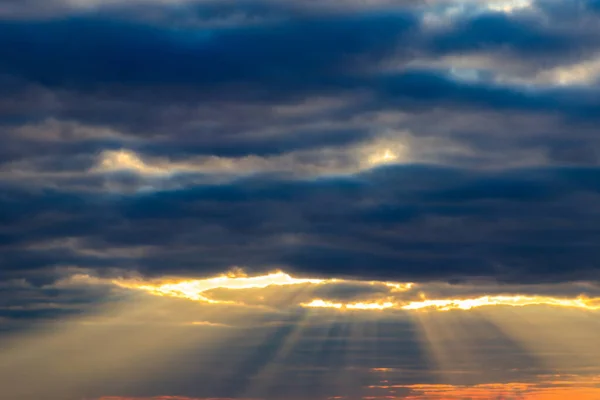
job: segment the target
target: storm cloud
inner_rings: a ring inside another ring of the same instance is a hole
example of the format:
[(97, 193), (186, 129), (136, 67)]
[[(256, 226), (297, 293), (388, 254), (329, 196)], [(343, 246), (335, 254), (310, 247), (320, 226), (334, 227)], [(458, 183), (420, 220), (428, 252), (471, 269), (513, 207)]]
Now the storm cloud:
[(238, 266), (256, 274), (279, 268), (301, 276), (424, 282), (466, 282), (476, 279), (523, 284), (598, 281), (600, 255), (596, 245), (599, 234), (600, 146), (597, 129), (600, 113), (600, 15), (597, 1), (539, 1), (527, 2), (348, 2), (347, 8), (332, 2), (289, 1), (207, 2), (84, 2), (0, 2), (0, 51), (0, 280), (43, 287), (63, 278), (77, 268), (101, 277), (122, 275), (204, 277)]

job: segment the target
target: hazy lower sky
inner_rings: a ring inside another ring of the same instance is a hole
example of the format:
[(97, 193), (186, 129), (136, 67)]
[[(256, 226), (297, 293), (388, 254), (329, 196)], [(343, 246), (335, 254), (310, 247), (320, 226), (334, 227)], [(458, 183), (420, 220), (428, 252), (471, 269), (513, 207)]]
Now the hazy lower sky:
[(0, 399), (13, 400), (599, 400), (600, 393), (600, 0), (0, 0)]

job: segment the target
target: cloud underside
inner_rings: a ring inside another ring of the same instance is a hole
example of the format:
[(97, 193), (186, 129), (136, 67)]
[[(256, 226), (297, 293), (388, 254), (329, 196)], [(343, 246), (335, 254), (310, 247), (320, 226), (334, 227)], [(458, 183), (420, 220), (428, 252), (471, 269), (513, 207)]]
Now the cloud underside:
[(0, 239), (3, 245), (1, 273), (5, 280), (25, 278), (46, 282), (56, 279), (72, 267), (95, 270), (99, 275), (111, 275), (113, 270), (123, 270), (155, 277), (166, 275), (189, 277), (211, 276), (235, 266), (242, 266), (251, 274), (259, 274), (279, 268), (298, 276), (417, 282), (439, 280), (451, 282), (485, 279), (514, 283), (593, 281), (598, 279), (598, 249), (593, 238), (597, 235), (598, 171), (591, 167), (543, 168), (480, 172), (434, 166), (397, 166), (393, 165), (348, 176), (296, 180), (262, 175), (223, 183), (202, 184), (169, 189), (125, 193), (24, 188), (16, 184), (6, 184), (0, 205), (3, 228)]
[(460, 285), (436, 282), (422, 284), (355, 280), (295, 278), (280, 271), (261, 276), (253, 276), (229, 274), (201, 280), (158, 280), (146, 282), (140, 279), (115, 279), (103, 282), (83, 274), (69, 279), (64, 283), (94, 284), (100, 282), (104, 284), (157, 296), (178, 298), (210, 305), (224, 305), (270, 309), (317, 308), (344, 311), (376, 311), (389, 310), (416, 311), (429, 311), (469, 310), (484, 307), (498, 306), (513, 307), (543, 306), (568, 308), (591, 311), (600, 310), (600, 287), (587, 283), (536, 285), (499, 285), (492, 282), (483, 282)]

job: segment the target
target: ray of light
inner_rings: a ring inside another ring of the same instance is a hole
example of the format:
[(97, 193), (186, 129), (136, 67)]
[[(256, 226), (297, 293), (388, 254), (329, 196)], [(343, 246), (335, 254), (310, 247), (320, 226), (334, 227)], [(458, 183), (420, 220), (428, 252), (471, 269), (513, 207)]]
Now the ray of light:
[(381, 303), (375, 302), (364, 302), (350, 303), (334, 302), (320, 299), (316, 299), (308, 303), (299, 304), (303, 307), (310, 308), (327, 308), (353, 310), (382, 310), (394, 307), (394, 303), (388, 302)]
[[(244, 389), (243, 394), (246, 397), (256, 397), (269, 391), (269, 385), (276, 381), (276, 377), (279, 370), (284, 366), (285, 362), (308, 330), (311, 323), (311, 310), (303, 310), (298, 320), (293, 321), (293, 326), (290, 332), (281, 343), (270, 360), (256, 371), (254, 372), (248, 387)], [(305, 286), (301, 286), (294, 297), (300, 297), (304, 293), (310, 289)]]
[(600, 329), (600, 315), (597, 311), (591, 312), (583, 312), (571, 309), (565, 309), (559, 310), (540, 307), (534, 309), (525, 309), (519, 312), (510, 309), (493, 311), (487, 310), (481, 310), (479, 314), (496, 326), (503, 332), (532, 353), (539, 357), (548, 367), (560, 372), (595, 373), (600, 373), (600, 349), (597, 345)]
[[(99, 310), (95, 313), (57, 322), (13, 337), (2, 338), (0, 357), (0, 384), (2, 395), (12, 399), (80, 399), (85, 394), (106, 389), (106, 382), (111, 382), (111, 386), (126, 387), (164, 368), (168, 361), (190, 346), (209, 348), (222, 345), (232, 339), (236, 330), (204, 324), (191, 324), (190, 318), (209, 321), (214, 314), (227, 321), (228, 317), (220, 307), (209, 307), (176, 299), (166, 299), (145, 295)], [(229, 313), (232, 319), (237, 320), (244, 317), (234, 313)]]
[(538, 356), (520, 342), (514, 340), (495, 325), (475, 313), (466, 313), (459, 311), (443, 313), (409, 313), (420, 332), (431, 361), (436, 365), (443, 383), (456, 384), (475, 384), (481, 382), (505, 381), (533, 374), (545, 373), (549, 372), (540, 362)]
[[(420, 313), (415, 316), (417, 322), (416, 325), (421, 333), (420, 336), (424, 342), (430, 363), (443, 373), (442, 382), (447, 383), (451, 383), (455, 382), (455, 374), (459, 374), (463, 375), (471, 372), (460, 369), (464, 363), (466, 355), (462, 352), (456, 350), (456, 341), (461, 340), (451, 328), (451, 327), (441, 324), (437, 316), (426, 313)], [(462, 338), (464, 341), (468, 338)]]
[[(580, 296), (573, 298), (532, 295), (492, 295), (457, 298), (427, 298), (427, 285), (386, 282), (364, 282), (347, 280), (295, 278), (281, 271), (252, 277), (237, 273), (199, 280), (114, 280), (117, 286), (147, 293), (162, 298), (172, 298), (212, 307), (234, 307), (244, 304), (245, 295), (258, 298), (267, 296), (272, 307), (302, 307), (315, 314), (324, 313), (328, 315), (328, 333), (321, 340), (314, 367), (323, 369), (322, 379), (330, 386), (335, 386), (341, 394), (357, 383), (360, 374), (352, 369), (358, 361), (352, 358), (351, 352), (358, 341), (356, 314), (392, 316), (396, 313), (412, 316), (422, 335), (431, 357), (446, 382), (454, 384), (474, 384), (483, 379), (487, 381), (509, 377), (498, 370), (521, 371), (523, 367), (545, 372), (553, 363), (537, 364), (538, 359), (555, 343), (565, 342), (565, 335), (556, 334), (555, 340), (539, 340), (530, 332), (551, 330), (552, 326), (532, 319), (537, 325), (524, 326), (511, 324), (516, 319), (507, 317), (507, 309), (524, 316), (523, 310), (533, 310), (540, 316), (539, 310), (552, 309), (589, 317), (600, 307), (600, 301), (592, 297)], [(303, 321), (295, 321), (296, 324), (265, 335), (255, 343), (265, 350), (266, 354), (249, 355), (247, 360), (240, 358), (240, 369), (231, 375), (232, 383), (240, 376), (245, 376), (240, 395), (266, 394), (282, 375), (281, 367), (304, 334)], [(337, 300), (312, 297), (326, 285), (346, 284), (350, 283), (358, 284), (358, 288), (384, 284), (390, 290), (367, 295), (368, 300)], [(589, 352), (581, 358), (588, 360), (587, 366), (597, 366), (597, 354)], [(589, 344), (593, 335), (589, 325), (577, 320), (583, 331), (587, 332), (586, 340)], [(230, 301), (226, 294), (214, 292), (219, 291), (239, 291), (235, 301)], [(488, 343), (493, 339), (505, 347), (491, 348)], [(582, 353), (581, 349), (571, 349), (569, 355), (573, 356)], [(200, 318), (196, 322), (200, 325), (215, 323)], [(504, 351), (509, 357), (497, 356)], [(473, 348), (486, 349), (485, 354)], [(479, 310), (487, 310), (479, 315)]]

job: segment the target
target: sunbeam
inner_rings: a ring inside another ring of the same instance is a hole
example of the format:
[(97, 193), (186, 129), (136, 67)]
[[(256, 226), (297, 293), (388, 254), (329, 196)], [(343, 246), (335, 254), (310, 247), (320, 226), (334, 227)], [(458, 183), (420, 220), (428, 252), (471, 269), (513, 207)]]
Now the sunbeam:
[[(144, 295), (131, 297), (127, 300), (96, 311), (93, 315), (85, 315), (39, 327), (34, 331), (3, 339), (3, 350), (0, 356), (0, 378), (3, 395), (13, 399), (37, 398), (63, 400), (77, 399), (98, 391), (122, 390), (164, 370), (183, 351), (191, 346), (207, 349), (217, 346), (224, 346), (233, 339), (236, 329), (230, 329), (227, 324), (233, 322), (239, 324), (244, 317), (244, 313), (230, 313), (230, 307), (225, 315), (219, 306), (208, 307), (175, 299), (168, 299)], [(257, 316), (247, 312), (244, 324), (252, 324), (253, 319), (258, 320)], [(214, 316), (219, 316), (219, 323), (210, 323)], [(24, 383), (22, 374), (27, 374), (29, 383)]]
[(600, 374), (600, 350), (596, 344), (600, 330), (600, 321), (598, 312), (584, 312), (573, 310), (556, 310), (545, 307), (537, 307), (533, 309), (528, 309), (517, 312), (508, 309), (494, 312), (490, 310), (481, 310), (480, 315), (492, 323), (513, 340), (520, 344), (528, 351), (540, 358), (546, 366), (562, 374), (567, 373), (575, 373)]

